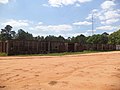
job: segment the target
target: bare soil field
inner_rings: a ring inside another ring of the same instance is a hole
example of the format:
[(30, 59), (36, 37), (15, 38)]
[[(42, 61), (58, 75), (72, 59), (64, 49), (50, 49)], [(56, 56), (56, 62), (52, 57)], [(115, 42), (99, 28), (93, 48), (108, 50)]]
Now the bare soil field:
[(0, 57), (0, 90), (120, 90), (120, 51), (116, 51), (117, 52), (92, 53), (94, 54), (84, 54), (80, 55), (80, 54), (75, 55), (59, 56), (27, 56), (22, 57), (18, 56)]

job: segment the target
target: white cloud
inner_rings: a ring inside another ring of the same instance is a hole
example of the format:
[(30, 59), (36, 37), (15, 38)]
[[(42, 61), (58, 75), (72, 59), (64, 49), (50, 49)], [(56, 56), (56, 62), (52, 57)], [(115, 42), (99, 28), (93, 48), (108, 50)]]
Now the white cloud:
[(50, 7), (49, 6), (48, 4), (42, 4), (42, 6), (46, 7)]
[[(76, 3), (83, 3), (93, 1), (91, 0), (49, 0), (48, 3), (53, 7), (59, 7), (65, 5), (72, 5)], [(78, 4), (77, 5), (78, 7)]]
[(81, 33), (83, 32), (79, 32), (77, 33), (70, 33), (64, 34), (62, 35), (66, 37), (66, 38), (74, 36), (75, 37), (82, 34), (86, 36), (89, 36), (89, 33), (87, 32)]
[[(61, 0), (61, 3), (61, 4), (66, 5), (70, 5), (71, 3), (71, 5), (75, 3), (77, 1), (75, 0)], [(59, 0), (59, 1), (60, 1), (60, 0)]]
[(78, 0), (78, 2), (83, 3), (89, 2), (93, 0)]
[(93, 9), (92, 12), (94, 13), (98, 12), (98, 9)]
[(110, 20), (102, 21), (101, 24), (112, 24), (118, 22), (120, 19), (108, 19)]
[[(120, 9), (117, 9), (113, 8), (113, 6), (117, 6), (117, 4), (115, 4), (115, 0), (111, 0), (113, 1), (106, 1), (101, 4), (102, 11), (100, 11), (101, 15), (99, 15), (99, 19), (102, 20), (115, 19), (120, 17)], [(105, 10), (106, 9), (108, 10)]]
[(91, 25), (93, 23), (86, 21), (82, 21), (84, 22), (76, 22), (72, 24), (75, 25), (85, 25), (83, 26)]
[(92, 19), (92, 14), (89, 14), (85, 19), (90, 20), (88, 19)]
[(44, 23), (42, 22), (37, 23), (40, 25), (41, 25)]
[(35, 36), (39, 36), (37, 35), (44, 36), (53, 35), (57, 36), (61, 35), (64, 36), (68, 36), (69, 32), (70, 34), (73, 29), (72, 25), (67, 24), (57, 25), (50, 25), (40, 24), (42, 25), (36, 24), (38, 25), (33, 25), (33, 26), (29, 28), (30, 32)]
[(115, 5), (114, 1), (106, 1), (101, 4), (101, 8), (105, 10), (108, 9), (112, 8), (114, 5), (115, 7)]
[(79, 7), (80, 7), (80, 3), (79, 5), (78, 3), (74, 6)]
[(0, 4), (7, 4), (9, 1), (10, 0), (0, 0)]
[(120, 19), (119, 20), (120, 16), (120, 9), (116, 9), (112, 6), (117, 6), (117, 4), (115, 4), (115, 0), (110, 0), (112, 1), (106, 1), (101, 4), (102, 12), (101, 10), (101, 15), (99, 15), (99, 18), (101, 22), (101, 24), (113, 24), (119, 21)]
[(108, 11), (102, 12), (100, 16), (99, 17), (99, 18), (101, 22), (101, 24), (113, 24), (119, 21), (120, 20), (119, 17), (120, 19), (120, 14), (119, 10), (112, 10)]
[(108, 11), (104, 13), (104, 18), (107, 19), (116, 18), (120, 17), (120, 14), (115, 10), (110, 10), (112, 11)]
[(62, 5), (62, 4), (61, 0), (49, 0), (48, 3), (53, 7), (58, 7)]
[(29, 26), (29, 23), (31, 23), (27, 20), (15, 20), (12, 19), (8, 20), (6, 22), (2, 23), (3, 26), (10, 25), (12, 25), (10, 26), (17, 28), (15, 27), (20, 27), (20, 28), (24, 26)]
[(62, 24), (64, 25), (39, 25), (35, 27), (36, 30), (47, 31), (59, 32), (63, 31), (61, 32), (66, 31), (70, 31), (74, 28), (70, 25)]
[(114, 26), (101, 26), (96, 28), (98, 30), (112, 30), (117, 28)]
[(100, 21), (100, 23), (106, 25), (104, 24), (109, 25), (119, 22), (120, 21), (119, 17), (120, 19), (120, 9), (118, 9), (112, 6), (117, 6), (117, 3), (116, 5), (115, 0), (107, 1), (109, 0), (105, 1), (101, 4), (101, 9), (97, 10), (99, 9), (93, 9), (91, 12), (86, 18), (88, 20), (92, 19), (92, 14), (96, 22), (97, 19), (99, 23)]
[(90, 33), (86, 31), (87, 32), (78, 32), (74, 33), (68, 32), (69, 33), (60, 34), (57, 36), (61, 35), (65, 37), (67, 39), (69, 37), (73, 37), (74, 36), (75, 37), (82, 34), (86, 36), (89, 36), (90, 34)]
[(5, 22), (0, 22), (1, 25), (0, 26), (4, 28), (6, 25), (10, 25), (14, 28), (12, 29), (16, 31), (21, 28), (22, 29), (27, 30), (27, 32), (29, 32), (36, 36), (39, 35), (57, 35), (64, 34), (66, 31), (67, 33), (72, 31), (70, 30), (73, 30), (73, 26), (69, 24), (54, 25), (47, 25), (42, 22), (38, 22), (37, 24), (31, 21), (25, 20), (20, 20), (8, 19), (10, 20), (5, 20)]
[(87, 30), (87, 32), (93, 32), (91, 31), (95, 32), (97, 30)]
[(94, 18), (98, 18), (101, 14), (101, 12), (97, 9), (93, 9), (90, 14), (86, 17), (87, 20), (92, 19), (92, 14)]

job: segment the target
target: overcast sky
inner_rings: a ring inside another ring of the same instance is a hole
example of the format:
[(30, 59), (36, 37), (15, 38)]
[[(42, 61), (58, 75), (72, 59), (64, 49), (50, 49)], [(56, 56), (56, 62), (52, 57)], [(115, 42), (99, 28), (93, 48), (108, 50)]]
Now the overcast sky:
[(92, 28), (91, 17), (93, 13), (94, 21), (94, 33), (96, 34), (106, 32), (111, 33), (117, 30), (118, 29), (120, 29), (120, 0), (0, 0), (0, 29), (5, 27), (5, 26), (9, 24), (10, 25), (14, 28), (12, 29), (16, 31), (21, 28), (31, 33), (35, 36), (39, 35), (42, 36), (50, 35), (54, 35), (56, 36), (61, 35), (65, 37), (74, 36), (82, 34), (87, 35), (91, 35), (91, 26)]

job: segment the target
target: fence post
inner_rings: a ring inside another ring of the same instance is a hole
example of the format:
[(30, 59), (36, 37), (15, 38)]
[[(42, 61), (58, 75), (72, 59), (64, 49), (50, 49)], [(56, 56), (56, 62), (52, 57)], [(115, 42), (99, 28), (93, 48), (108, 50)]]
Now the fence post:
[(7, 44), (6, 47), (6, 51), (7, 55), (11, 54), (9, 52), (9, 41), (8, 40), (4, 42), (8, 43)]

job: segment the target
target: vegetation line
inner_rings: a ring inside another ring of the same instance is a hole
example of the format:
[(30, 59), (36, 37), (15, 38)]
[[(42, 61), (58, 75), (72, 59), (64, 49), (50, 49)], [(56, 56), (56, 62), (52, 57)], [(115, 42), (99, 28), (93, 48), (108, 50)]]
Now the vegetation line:
[(25, 32), (23, 29), (19, 29), (17, 33), (14, 31), (12, 31), (12, 26), (8, 25), (5, 25), (7, 26), (3, 29), (1, 29), (0, 35), (0, 39), (1, 41), (12, 40), (32, 40), (47, 41), (55, 41), (62, 42), (60, 41), (65, 42), (79, 43), (84, 44), (112, 44), (119, 45), (120, 43), (120, 29), (117, 31), (110, 34), (109, 34), (105, 32), (101, 34), (95, 34), (91, 36), (86, 36), (82, 34), (76, 36), (70, 37), (69, 37), (66, 39), (62, 36), (61, 35), (57, 37), (53, 35), (46, 36), (46, 37), (39, 35), (35, 37), (31, 34), (29, 32)]
[(109, 51), (92, 51), (84, 50), (86, 51), (78, 52), (70, 52), (58, 53), (54, 53), (42, 54), (29, 54), (19, 55), (15, 55), (18, 56), (62, 56), (69, 55), (82, 54), (94, 53), (105, 52), (111, 52)]

